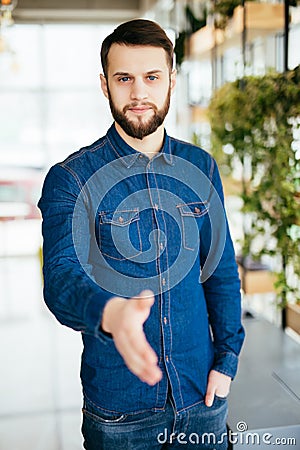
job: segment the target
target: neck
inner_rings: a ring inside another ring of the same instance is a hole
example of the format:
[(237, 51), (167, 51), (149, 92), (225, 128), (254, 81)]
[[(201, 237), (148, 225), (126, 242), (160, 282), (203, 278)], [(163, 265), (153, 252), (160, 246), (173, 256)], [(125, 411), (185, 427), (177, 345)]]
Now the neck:
[(136, 150), (146, 155), (151, 158), (160, 151), (163, 145), (164, 135), (164, 126), (163, 124), (153, 133), (147, 136), (140, 140), (141, 139), (134, 138), (125, 133), (125, 131), (121, 128), (119, 124), (115, 122), (115, 126), (117, 131), (124, 141), (130, 146)]

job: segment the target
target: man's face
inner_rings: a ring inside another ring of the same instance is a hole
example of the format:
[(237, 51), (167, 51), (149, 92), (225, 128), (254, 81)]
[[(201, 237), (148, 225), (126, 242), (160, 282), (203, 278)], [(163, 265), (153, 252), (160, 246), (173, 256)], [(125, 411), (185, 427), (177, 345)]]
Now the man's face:
[(107, 79), (101, 76), (101, 83), (104, 94), (109, 100), (111, 111), (114, 119), (120, 126), (124, 130), (126, 134), (134, 138), (141, 139), (155, 132), (160, 125), (162, 125), (170, 105), (170, 97), (175, 85), (175, 72), (170, 73), (170, 69), (167, 63), (165, 50), (161, 48), (149, 46), (129, 46), (113, 44), (108, 53), (108, 62)]

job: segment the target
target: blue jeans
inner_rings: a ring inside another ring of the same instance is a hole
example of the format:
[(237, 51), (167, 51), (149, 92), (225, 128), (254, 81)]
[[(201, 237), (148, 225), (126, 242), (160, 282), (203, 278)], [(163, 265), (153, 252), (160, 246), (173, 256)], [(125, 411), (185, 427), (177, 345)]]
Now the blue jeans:
[(226, 419), (227, 415), (227, 400), (216, 396), (212, 406), (208, 407), (202, 402), (175, 415), (171, 400), (167, 402), (165, 409), (159, 412), (146, 412), (134, 414), (113, 415), (104, 413), (86, 399), (84, 402), (82, 432), (84, 439), (84, 448), (88, 450), (129, 450), (190, 449), (223, 450), (227, 449)]

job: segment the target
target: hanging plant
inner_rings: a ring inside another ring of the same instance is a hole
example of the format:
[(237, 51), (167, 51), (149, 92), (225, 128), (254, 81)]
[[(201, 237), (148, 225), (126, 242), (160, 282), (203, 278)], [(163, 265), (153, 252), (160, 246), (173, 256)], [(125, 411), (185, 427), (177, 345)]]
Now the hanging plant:
[(207, 8), (205, 7), (203, 8), (201, 17), (197, 18), (194, 14), (191, 8), (187, 5), (185, 8), (185, 14), (187, 25), (186, 29), (181, 31), (176, 38), (174, 50), (176, 57), (176, 63), (178, 67), (180, 67), (186, 54), (186, 44), (187, 40), (191, 35), (193, 33), (197, 31), (206, 25), (207, 19)]
[(242, 4), (242, 0), (217, 0), (213, 2), (212, 7), (212, 13), (214, 14), (215, 20), (214, 18), (214, 23), (215, 27), (223, 30), (227, 27), (228, 23), (228, 21), (232, 18), (234, 11), (234, 9), (238, 6)]
[[(265, 254), (281, 257), (281, 269), (278, 274), (276, 286), (284, 306), (289, 299), (300, 298), (300, 140), (300, 67), (293, 70), (283, 74), (271, 73), (261, 77), (250, 76), (234, 82), (226, 84), (216, 92), (211, 100), (209, 111), (212, 133), (212, 150), (221, 167), (228, 172), (237, 164), (244, 168), (241, 196), (243, 200), (243, 212), (251, 218), (249, 229), (245, 234), (242, 251), (244, 256), (249, 255), (259, 257)], [(258, 242), (263, 242), (263, 247), (259, 247)]]

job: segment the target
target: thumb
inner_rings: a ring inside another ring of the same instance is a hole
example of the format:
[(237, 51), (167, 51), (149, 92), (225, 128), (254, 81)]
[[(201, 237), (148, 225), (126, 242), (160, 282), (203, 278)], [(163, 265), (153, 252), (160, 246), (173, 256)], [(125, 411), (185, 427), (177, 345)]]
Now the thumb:
[(207, 407), (211, 407), (213, 403), (215, 394), (215, 390), (208, 384), (207, 390), (205, 398), (205, 404)]
[(143, 290), (139, 295), (135, 297), (136, 300), (135, 305), (137, 308), (138, 309), (142, 310), (146, 309), (150, 309), (154, 303), (154, 293), (150, 290)]

